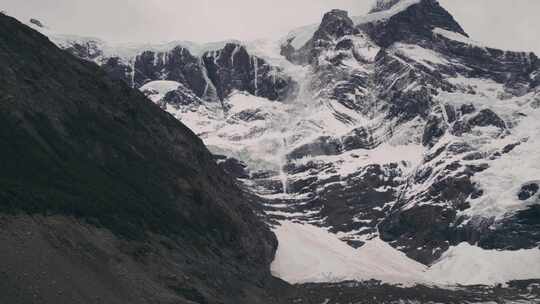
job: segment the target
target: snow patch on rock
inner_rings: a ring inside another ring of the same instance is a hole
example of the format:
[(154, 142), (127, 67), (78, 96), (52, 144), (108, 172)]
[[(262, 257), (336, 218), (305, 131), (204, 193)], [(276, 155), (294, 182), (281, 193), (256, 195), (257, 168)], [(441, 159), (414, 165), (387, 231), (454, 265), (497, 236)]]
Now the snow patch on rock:
[(432, 50), (428, 49), (415, 45), (400, 43), (395, 43), (392, 48), (392, 51), (405, 56), (409, 58), (414, 60), (419, 63), (422, 64), (431, 70), (436, 70), (436, 65), (446, 65), (451, 64), (443, 55)]
[(485, 45), (480, 42), (476, 41), (465, 36), (459, 33), (439, 28), (436, 28), (431, 31), (436, 35), (442, 36), (448, 39), (475, 46), (481, 47), (485, 47)]
[(144, 92), (148, 92), (148, 96), (152, 101), (157, 102), (163, 99), (166, 94), (177, 89), (182, 85), (178, 82), (174, 81), (162, 80), (157, 81), (153, 81), (149, 82), (141, 87), (140, 91)]
[(371, 13), (364, 16), (356, 17), (352, 18), (355, 24), (362, 24), (376, 22), (383, 22), (389, 19), (395, 15), (400, 13), (404, 11), (413, 5), (417, 4), (421, 2), (421, 0), (401, 0), (393, 5), (388, 9)]
[(505, 283), (511, 280), (525, 280), (538, 278), (540, 271), (540, 251), (538, 248), (525, 250), (511, 251), (487, 250), (466, 243), (461, 243), (445, 252), (439, 261), (432, 265), (427, 273), (427, 278), (442, 284), (452, 284), (473, 285), (477, 284), (492, 285), (501, 283)]

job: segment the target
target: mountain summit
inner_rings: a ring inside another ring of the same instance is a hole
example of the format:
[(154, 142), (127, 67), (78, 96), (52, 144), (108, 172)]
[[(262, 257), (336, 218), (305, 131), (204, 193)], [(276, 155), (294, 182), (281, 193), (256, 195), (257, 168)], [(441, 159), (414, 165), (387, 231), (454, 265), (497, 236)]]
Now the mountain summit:
[(414, 43), (422, 39), (429, 39), (432, 35), (432, 29), (439, 28), (460, 34), (467, 37), (467, 34), (450, 13), (443, 8), (436, 0), (401, 0), (399, 1), (379, 1), (373, 10), (366, 17), (359, 20), (359, 27), (370, 35), (372, 39), (382, 46), (389, 46), (393, 43), (399, 41)]

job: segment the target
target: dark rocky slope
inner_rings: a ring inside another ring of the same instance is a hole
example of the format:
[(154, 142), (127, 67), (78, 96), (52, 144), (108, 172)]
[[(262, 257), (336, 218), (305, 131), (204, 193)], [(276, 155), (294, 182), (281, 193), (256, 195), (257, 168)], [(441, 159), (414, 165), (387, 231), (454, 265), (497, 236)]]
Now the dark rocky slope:
[(244, 202), (242, 193), (225, 173), (219, 169), (200, 139), (178, 121), (122, 82), (113, 81), (95, 64), (80, 60), (53, 45), (47, 38), (9, 17), (0, 14), (0, 210), (1, 303), (261, 303), (265, 297), (261, 287), (269, 277), (269, 267), (276, 245), (275, 238)]

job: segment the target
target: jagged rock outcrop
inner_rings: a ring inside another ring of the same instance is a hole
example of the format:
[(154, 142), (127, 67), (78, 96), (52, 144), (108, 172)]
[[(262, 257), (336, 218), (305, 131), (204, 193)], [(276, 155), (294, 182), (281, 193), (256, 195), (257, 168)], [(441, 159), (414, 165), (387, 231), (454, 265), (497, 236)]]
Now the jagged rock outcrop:
[(206, 88), (210, 85), (204, 75), (206, 73), (204, 65), (201, 64), (199, 59), (191, 54), (189, 50), (181, 46), (177, 46), (170, 51), (158, 53), (151, 51), (145, 51), (136, 57), (132, 66), (134, 70), (132, 86), (138, 88), (148, 82), (155, 80), (167, 80), (176, 81), (183, 84), (194, 92), (199, 97), (204, 97), (211, 100), (216, 97), (211, 95)]
[(272, 100), (284, 100), (295, 89), (295, 85), (291, 78), (284, 75), (281, 68), (272, 66), (263, 59), (248, 53), (244, 46), (234, 43), (227, 43), (223, 48), (205, 52), (201, 55), (195, 55), (186, 47), (178, 45), (166, 51), (145, 50), (142, 48), (135, 56), (126, 58), (118, 56), (105, 56), (103, 42), (86, 39), (87, 40), (62, 42), (61, 46), (69, 52), (82, 59), (93, 61), (101, 65), (113, 79), (123, 80), (134, 88), (139, 88), (151, 81), (164, 80), (179, 82), (202, 99), (210, 102), (223, 101), (234, 90), (243, 91)]
[[(320, 26), (311, 39), (303, 46), (300, 49), (296, 50), (291, 46), (290, 41), (282, 47), (282, 54), (290, 61), (300, 64), (310, 64), (317, 60), (320, 53), (327, 49), (334, 41), (345, 36), (358, 33), (358, 31), (355, 27), (353, 22), (348, 15), (348, 12), (336, 9), (325, 14)], [(344, 42), (340, 44), (339, 48), (344, 48), (347, 44)]]
[(217, 91), (218, 96), (222, 101), (234, 90), (244, 91), (256, 96), (266, 97), (271, 100), (284, 100), (292, 92), (293, 86), (291, 79), (283, 75), (281, 68), (271, 66), (263, 59), (249, 54), (244, 46), (230, 43), (220, 50), (206, 52), (202, 57), (205, 66), (208, 72), (208, 76), (211, 80)]
[(194, 92), (182, 85), (180, 85), (177, 89), (166, 93), (164, 97), (159, 101), (162, 107), (166, 107), (168, 105), (175, 107), (187, 106), (192, 105), (202, 104), (203, 102)]
[[(450, 14), (435, 0), (421, 0), (416, 4), (411, 5), (401, 12), (389, 18), (383, 18), (368, 22), (359, 24), (358, 28), (369, 34), (372, 39), (381, 47), (388, 47), (396, 42), (416, 43), (419, 40), (431, 37), (433, 29), (439, 28), (458, 33), (468, 37), (466, 33)], [(392, 1), (383, 7), (379, 8), (382, 13), (396, 5), (400, 5), (399, 1)], [(377, 9), (371, 13), (378, 13)]]

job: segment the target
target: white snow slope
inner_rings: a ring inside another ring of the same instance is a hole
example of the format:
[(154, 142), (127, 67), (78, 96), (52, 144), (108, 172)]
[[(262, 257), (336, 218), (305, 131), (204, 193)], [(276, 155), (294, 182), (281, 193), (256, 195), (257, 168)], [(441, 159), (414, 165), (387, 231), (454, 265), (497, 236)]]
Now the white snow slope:
[(140, 88), (140, 91), (147, 92), (147, 95), (152, 101), (157, 102), (164, 98), (167, 93), (176, 90), (181, 84), (175, 81), (161, 80), (157, 81), (153, 81), (146, 84)]
[(349, 280), (363, 281), (373, 279), (379, 280), (384, 282), (409, 286), (416, 284), (432, 284), (441, 286), (486, 284), (485, 285), (503, 284), (511, 280), (539, 278), (540, 270), (540, 249), (512, 251), (485, 250), (466, 243), (450, 248), (436, 263), (429, 267), (410, 259), (404, 254), (377, 238), (370, 240), (362, 247), (355, 249), (342, 242), (336, 235), (322, 228), (311, 225), (285, 221), (273, 229), (279, 240), (279, 247), (274, 261), (271, 266), (272, 274), (290, 283), (327, 282), (337, 282)]
[(349, 280), (365, 280), (376, 279), (392, 283), (401, 283), (408, 284), (417, 282), (427, 267), (406, 257), (404, 253), (399, 252), (386, 243), (377, 238), (371, 240), (359, 249), (354, 249), (343, 242), (334, 234), (313, 225), (288, 222), (281, 222), (281, 225), (276, 227), (274, 231), (279, 241), (279, 247), (274, 261), (271, 266), (272, 274), (291, 283), (322, 282), (337, 282)]

